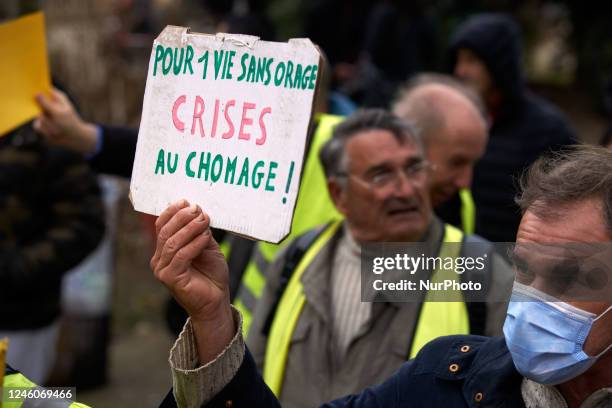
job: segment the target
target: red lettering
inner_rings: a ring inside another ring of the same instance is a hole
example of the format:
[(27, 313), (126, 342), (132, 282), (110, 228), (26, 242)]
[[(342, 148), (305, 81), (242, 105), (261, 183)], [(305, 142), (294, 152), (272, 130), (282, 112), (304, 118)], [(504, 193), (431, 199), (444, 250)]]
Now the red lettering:
[(215, 107), (214, 111), (213, 122), (211, 132), (211, 138), (214, 138), (216, 134), (218, 120), (219, 106), (219, 99), (215, 99)]
[(186, 99), (186, 95), (180, 95), (176, 100), (173, 105), (172, 110), (172, 117), (173, 123), (176, 129), (182, 132), (184, 131), (185, 126), (184, 122), (181, 121), (178, 116), (178, 110), (181, 105), (185, 103)]
[(261, 112), (259, 118), (259, 124), (261, 132), (261, 136), (260, 138), (256, 140), (256, 145), (262, 145), (264, 144), (266, 140), (267, 134), (266, 128), (263, 119), (266, 114), (270, 114), (272, 111), (271, 107), (265, 107)]
[(239, 135), (239, 139), (246, 140), (250, 140), (250, 134), (245, 131), (245, 127), (253, 123), (252, 119), (246, 116), (248, 111), (256, 108), (256, 104), (247, 102), (246, 101), (243, 105), (242, 115), (240, 128)]
[(199, 122), (200, 134), (203, 138), (205, 135), (202, 118), (203, 113), (205, 108), (204, 101), (200, 96), (196, 96), (194, 107), (192, 124), (191, 129), (192, 136), (195, 132), (196, 120)]
[(230, 117), (229, 116), (229, 108), (233, 106), (235, 106), (235, 100), (231, 100), (227, 102), (224, 113), (225, 119), (229, 127), (228, 131), (221, 135), (223, 139), (228, 139), (234, 136), (234, 126), (232, 121)]

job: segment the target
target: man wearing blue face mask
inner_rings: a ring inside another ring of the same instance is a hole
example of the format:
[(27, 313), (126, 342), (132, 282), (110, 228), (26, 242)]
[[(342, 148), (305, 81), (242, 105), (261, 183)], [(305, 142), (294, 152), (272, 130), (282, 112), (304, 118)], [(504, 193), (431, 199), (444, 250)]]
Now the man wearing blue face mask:
[[(612, 241), (612, 152), (602, 148), (580, 146), (554, 156), (538, 160), (523, 179), (522, 192), (517, 201), (523, 213), (514, 254), (517, 273), (504, 330), (504, 337), (454, 336), (438, 338), (423, 348), (416, 358), (406, 363), (389, 379), (358, 394), (331, 401), (324, 407), (443, 407), (612, 408), (612, 313), (610, 245)], [(156, 277), (164, 283), (191, 316), (171, 352), (170, 361), (173, 373), (174, 391), (168, 395), (162, 406), (251, 407), (280, 407), (279, 403), (258, 374), (241, 335), (241, 315), (229, 305), (227, 267), (209, 231), (209, 217), (199, 208), (182, 201), (171, 206), (159, 217), (157, 250), (151, 262)], [(585, 250), (599, 245), (605, 250), (585, 255)]]

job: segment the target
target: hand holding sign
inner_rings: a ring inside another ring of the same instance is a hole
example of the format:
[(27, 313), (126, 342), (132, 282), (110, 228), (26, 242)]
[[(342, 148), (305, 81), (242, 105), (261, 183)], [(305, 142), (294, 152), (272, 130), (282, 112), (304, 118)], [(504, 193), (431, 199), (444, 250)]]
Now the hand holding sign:
[(204, 364), (219, 354), (232, 338), (235, 332), (229, 297), (229, 275), (227, 263), (212, 235), (209, 226), (210, 218), (199, 206), (190, 205), (185, 199), (171, 205), (161, 214), (156, 223), (157, 244), (155, 253), (151, 261), (151, 266), (157, 279), (161, 281), (172, 293), (175, 298), (190, 315), (198, 344), (200, 362)]
[(216, 35), (190, 34), (185, 27), (167, 27), (155, 41), (152, 50), (131, 187), (131, 197), (136, 210), (157, 215), (171, 202), (184, 197), (195, 203), (205, 203), (213, 226), (274, 243), (278, 242), (289, 233), (298, 190), (307, 132), (312, 112), (320, 56), (314, 45), (307, 39), (291, 40), (287, 43), (264, 42), (250, 36), (221, 34)]

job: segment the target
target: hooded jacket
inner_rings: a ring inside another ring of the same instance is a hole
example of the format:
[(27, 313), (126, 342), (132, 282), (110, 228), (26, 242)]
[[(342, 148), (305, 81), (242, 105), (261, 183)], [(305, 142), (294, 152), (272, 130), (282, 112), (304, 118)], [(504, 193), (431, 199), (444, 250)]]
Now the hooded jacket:
[(529, 92), (525, 86), (521, 63), (521, 35), (518, 27), (512, 18), (501, 14), (480, 14), (470, 18), (460, 26), (451, 40), (449, 51), (449, 60), (451, 69), (455, 68), (458, 49), (467, 48), (474, 52), (485, 64), (501, 96), (501, 102), (497, 110), (492, 113), (492, 120), (486, 152), (475, 168), (472, 186), (472, 191), (477, 210), (476, 233), (494, 242), (514, 242), (521, 216), (520, 211), (514, 200), (517, 190), (517, 179), (526, 168), (544, 153), (560, 149), (576, 142), (573, 132), (561, 113), (551, 104)]

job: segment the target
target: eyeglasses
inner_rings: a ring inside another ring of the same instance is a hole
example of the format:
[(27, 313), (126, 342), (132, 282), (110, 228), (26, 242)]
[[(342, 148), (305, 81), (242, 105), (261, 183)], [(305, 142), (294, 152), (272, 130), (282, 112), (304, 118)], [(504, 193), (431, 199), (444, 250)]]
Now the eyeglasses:
[(339, 173), (336, 177), (352, 178), (373, 189), (380, 190), (384, 190), (396, 186), (401, 183), (402, 175), (410, 182), (414, 185), (423, 183), (428, 170), (432, 169), (431, 163), (426, 160), (418, 160), (407, 165), (400, 169), (385, 168), (381, 168), (375, 171), (370, 175), (362, 176), (346, 173)]

